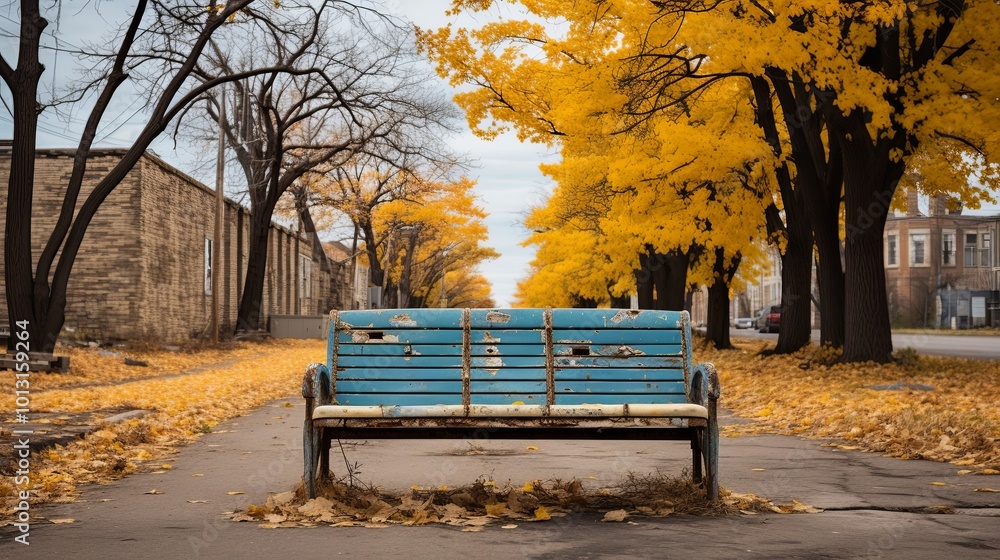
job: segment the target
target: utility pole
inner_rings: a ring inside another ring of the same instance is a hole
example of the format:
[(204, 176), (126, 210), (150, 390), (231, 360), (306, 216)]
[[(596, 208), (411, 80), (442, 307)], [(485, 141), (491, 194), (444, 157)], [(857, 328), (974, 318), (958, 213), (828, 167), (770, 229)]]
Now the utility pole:
[(225, 146), (225, 116), (226, 112), (225, 95), (224, 85), (220, 95), (219, 134), (217, 162), (215, 220), (214, 237), (212, 253), (212, 276), (211, 281), (212, 285), (211, 306), (211, 339), (214, 344), (219, 342), (220, 272), (222, 267), (221, 254), (221, 244), (223, 233), (224, 207), (224, 168)]

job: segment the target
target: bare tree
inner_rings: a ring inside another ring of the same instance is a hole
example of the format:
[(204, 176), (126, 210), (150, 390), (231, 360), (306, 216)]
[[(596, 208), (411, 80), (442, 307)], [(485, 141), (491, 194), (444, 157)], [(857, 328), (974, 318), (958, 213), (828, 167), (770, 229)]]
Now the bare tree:
[[(88, 226), (100, 206), (142, 156), (151, 143), (187, 105), (219, 84), (244, 77), (239, 75), (221, 76), (195, 82), (189, 80), (215, 33), (229, 20), (250, 6), (253, 0), (210, 0), (205, 3), (174, 2), (162, 0), (139, 0), (116, 42), (114, 50), (101, 74), (83, 85), (93, 104), (77, 145), (72, 172), (65, 189), (60, 216), (37, 262), (33, 262), (31, 247), (32, 199), (35, 186), (35, 154), (39, 115), (52, 105), (40, 96), (39, 83), (45, 69), (39, 59), (43, 32), (48, 24), (36, 0), (22, 0), (19, 7), (20, 19), (18, 59), (13, 67), (6, 54), (0, 54), (0, 76), (10, 92), (14, 125), (6, 214), (4, 251), (7, 306), (11, 325), (29, 332), (33, 350), (52, 351), (65, 319), (66, 294), (71, 271)], [(143, 42), (157, 39), (188, 45), (184, 50), (163, 50), (174, 54), (160, 58), (158, 87), (150, 90), (148, 121), (118, 164), (102, 177), (73, 216), (98, 128), (112, 102), (119, 98), (119, 88), (150, 59), (133, 59), (133, 50)], [(66, 101), (83, 101), (79, 95)]]
[[(269, 228), (278, 201), (287, 190), (295, 191), (298, 213), (307, 225), (312, 222), (302, 179), (305, 174), (335, 170), (363, 152), (382, 154), (388, 146), (395, 158), (425, 149), (434, 154), (433, 142), (415, 147), (411, 139), (426, 138), (454, 116), (454, 109), (441, 98), (423, 89), (423, 76), (411, 67), (414, 57), (408, 33), (378, 13), (349, 3), (327, 0), (315, 6), (306, 2), (294, 5), (284, 3), (264, 16), (256, 12), (243, 26), (232, 26), (232, 32), (214, 39), (194, 76), (205, 82), (220, 76), (238, 76), (262, 65), (276, 70), (232, 82), (227, 114), (220, 114), (217, 94), (204, 98), (208, 116), (216, 123), (221, 123), (246, 181), (251, 211), (251, 227), (246, 278), (238, 314), (237, 331), (260, 328)], [(318, 234), (312, 233), (314, 252), (321, 251)]]

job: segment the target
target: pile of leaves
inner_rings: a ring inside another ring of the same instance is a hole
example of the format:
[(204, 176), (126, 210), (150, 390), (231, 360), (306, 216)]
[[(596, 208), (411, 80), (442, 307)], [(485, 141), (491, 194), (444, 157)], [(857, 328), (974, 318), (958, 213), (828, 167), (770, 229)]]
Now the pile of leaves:
[(1000, 362), (920, 356), (910, 348), (898, 352), (896, 364), (840, 364), (838, 353), (832, 349), (809, 346), (793, 355), (771, 355), (761, 341), (737, 340), (735, 350), (700, 349), (697, 359), (716, 363), (722, 385), (721, 405), (737, 415), (754, 421), (725, 427), (725, 435), (768, 433), (835, 439), (830, 445), (876, 452), (899, 458), (946, 461), (962, 467), (961, 473), (1000, 474), (1000, 411), (994, 403), (1000, 402)]
[[(204, 354), (140, 353), (136, 358), (148, 361), (152, 367), (167, 368), (156, 361), (162, 358), (173, 367), (198, 368), (184, 375), (147, 377), (125, 382), (118, 376), (87, 369), (105, 367), (108, 360), (121, 361), (118, 357), (102, 355), (91, 349), (91, 359), (74, 361), (74, 373), (65, 377), (90, 380), (85, 387), (71, 388), (72, 382), (44, 374), (32, 374), (32, 412), (77, 412), (99, 410), (143, 409), (151, 412), (145, 416), (102, 426), (96, 431), (67, 445), (44, 450), (32, 456), (32, 504), (74, 501), (76, 487), (83, 483), (106, 483), (134, 472), (170, 469), (163, 461), (180, 446), (213, 429), (220, 422), (246, 413), (270, 401), (297, 392), (307, 364), (325, 357), (325, 343), (321, 341), (283, 341), (278, 342), (244, 343), (231, 351), (213, 350)], [(3, 472), (0, 478), (0, 517), (7, 517), (16, 502), (13, 473)], [(12, 389), (3, 393), (3, 399), (14, 399)], [(104, 384), (92, 384), (94, 380), (105, 380)], [(6, 410), (14, 410), (12, 401)]]
[(723, 489), (721, 500), (710, 501), (702, 488), (695, 485), (686, 474), (670, 478), (659, 473), (644, 475), (630, 473), (615, 487), (590, 490), (579, 480), (529, 481), (522, 485), (502, 484), (482, 477), (469, 486), (429, 488), (414, 487), (407, 493), (392, 496), (370, 486), (349, 485), (339, 481), (328, 481), (317, 489), (317, 497), (307, 500), (301, 485), (293, 491), (271, 494), (263, 505), (251, 505), (230, 515), (234, 521), (261, 522), (263, 528), (295, 527), (329, 525), (336, 527), (357, 526), (375, 528), (393, 525), (416, 525), (439, 524), (461, 527), (463, 531), (481, 531), (485, 526), (498, 525), (505, 529), (514, 528), (520, 523), (547, 521), (574, 512), (602, 513), (604, 521), (621, 522), (637, 517), (661, 517), (677, 514), (718, 516), (740, 514), (814, 512), (823, 511), (798, 503), (778, 505), (751, 494), (735, 494)]

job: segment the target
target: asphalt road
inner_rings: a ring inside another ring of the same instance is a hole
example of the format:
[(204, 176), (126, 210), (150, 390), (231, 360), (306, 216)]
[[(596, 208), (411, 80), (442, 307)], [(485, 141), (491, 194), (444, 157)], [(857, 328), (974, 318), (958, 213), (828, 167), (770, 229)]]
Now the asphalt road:
[[(908, 347), (914, 348), (919, 354), (967, 358), (1000, 360), (1000, 336), (953, 335), (913, 334), (893, 333), (893, 347), (897, 350)], [(778, 334), (761, 333), (753, 329), (738, 329), (732, 328), (731, 336), (736, 337), (770, 339), (777, 340)], [(815, 329), (812, 333), (812, 340), (817, 344), (820, 339), (820, 331)]]
[[(0, 527), (0, 558), (97, 560), (120, 559), (390, 558), (421, 559), (684, 559), (1000, 558), (1000, 494), (976, 491), (978, 487), (997, 487), (996, 477), (960, 475), (954, 465), (924, 461), (904, 461), (872, 454), (820, 446), (821, 441), (782, 436), (724, 437), (720, 451), (720, 482), (734, 492), (751, 492), (781, 503), (799, 502), (824, 509), (823, 513), (738, 515), (718, 518), (677, 516), (656, 519), (637, 516), (625, 523), (601, 523), (599, 514), (576, 514), (542, 523), (518, 523), (516, 528), (503, 529), (500, 522), (473, 534), (449, 527), (334, 528), (330, 527), (271, 529), (228, 520), (224, 512), (264, 502), (268, 493), (292, 490), (301, 475), (301, 438), (302, 398), (291, 396), (220, 426), (165, 461), (174, 467), (166, 472), (137, 474), (111, 484), (83, 486), (78, 502), (31, 509), (30, 546), (15, 543), (16, 527)], [(476, 441), (493, 455), (453, 455), (465, 442), (434, 440), (363, 441), (346, 449), (347, 460), (360, 464), (365, 481), (403, 492), (411, 486), (466, 485), (480, 476), (512, 482), (577, 478), (599, 486), (614, 485), (626, 472), (676, 474), (689, 465), (690, 451), (683, 442)]]

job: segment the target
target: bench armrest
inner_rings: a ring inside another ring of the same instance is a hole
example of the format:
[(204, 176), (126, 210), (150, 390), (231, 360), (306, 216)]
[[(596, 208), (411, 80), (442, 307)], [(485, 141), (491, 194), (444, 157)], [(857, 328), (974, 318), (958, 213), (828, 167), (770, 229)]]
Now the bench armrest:
[(689, 402), (707, 407), (709, 406), (709, 401), (717, 401), (721, 393), (721, 389), (717, 373), (715, 367), (712, 363), (706, 362), (695, 366), (692, 374), (690, 386), (690, 393), (687, 398)]
[(329, 369), (324, 363), (313, 363), (307, 366), (302, 385), (302, 394), (305, 399), (319, 399), (318, 405), (324, 405), (331, 404), (333, 391), (332, 377)]

